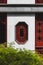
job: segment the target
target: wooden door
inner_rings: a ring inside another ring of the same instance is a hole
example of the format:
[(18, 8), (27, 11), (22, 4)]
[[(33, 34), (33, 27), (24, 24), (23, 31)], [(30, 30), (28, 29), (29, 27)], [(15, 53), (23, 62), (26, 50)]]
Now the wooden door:
[(6, 42), (7, 42), (7, 18), (6, 13), (0, 13), (0, 44)]
[(43, 53), (43, 12), (42, 14), (40, 13), (38, 14), (36, 14), (36, 25), (35, 23), (36, 27), (36, 30), (35, 28), (36, 31), (35, 30), (36, 33), (36, 41), (35, 39), (36, 43), (36, 50), (40, 51), (39, 52), (39, 53)]
[[(7, 14), (5, 13), (0, 13), (0, 44), (5, 43), (3, 42), (7, 42)], [(0, 0), (0, 4), (6, 4), (7, 2), (7, 0)]]

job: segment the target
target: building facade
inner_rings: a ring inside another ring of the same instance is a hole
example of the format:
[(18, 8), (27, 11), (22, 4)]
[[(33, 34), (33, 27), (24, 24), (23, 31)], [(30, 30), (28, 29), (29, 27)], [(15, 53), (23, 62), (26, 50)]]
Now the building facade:
[[(22, 8), (20, 9), (21, 12), (17, 13), (15, 13), (19, 11), (19, 8), (16, 10), (16, 7), (15, 10), (16, 12), (12, 14), (13, 13), (8, 12), (10, 13), (4, 12), (5, 13), (1, 12), (0, 13), (0, 44), (6, 42), (7, 42), (7, 46), (12, 42), (16, 43), (12, 45), (14, 46), (13, 47), (20, 49), (23, 49), (24, 48), (28, 50), (35, 50), (39, 52), (39, 53), (43, 53), (43, 12), (39, 12), (33, 13), (35, 12), (31, 13), (29, 12), (28, 14), (28, 12), (27, 10), (29, 10), (30, 11), (30, 7), (29, 9), (25, 10), (27, 9), (25, 9), (22, 7), (26, 7), (30, 6), (31, 8), (31, 4), (32, 6), (37, 5), (38, 5), (39, 8), (39, 5), (43, 5), (43, 0), (0, 0), (0, 4), (2, 4), (6, 6), (7, 5), (12, 5), (10, 6), (14, 5), (18, 5), (18, 7), (21, 5)], [(27, 11), (27, 12), (24, 12), (22, 11)]]

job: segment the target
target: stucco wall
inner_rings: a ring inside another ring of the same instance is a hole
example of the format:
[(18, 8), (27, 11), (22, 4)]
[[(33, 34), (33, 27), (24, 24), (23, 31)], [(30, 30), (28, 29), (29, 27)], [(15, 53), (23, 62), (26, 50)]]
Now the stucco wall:
[(7, 4), (35, 4), (35, 0), (7, 0)]
[[(33, 50), (35, 50), (35, 15), (31, 16), (9, 16), (8, 14), (7, 19), (7, 42), (9, 43), (14, 42), (16, 44), (12, 45), (16, 47), (14, 48), (23, 48)], [(19, 21), (23, 21), (27, 23), (28, 25), (28, 41), (23, 45), (21, 44), (20, 46), (15, 40), (15, 26)]]

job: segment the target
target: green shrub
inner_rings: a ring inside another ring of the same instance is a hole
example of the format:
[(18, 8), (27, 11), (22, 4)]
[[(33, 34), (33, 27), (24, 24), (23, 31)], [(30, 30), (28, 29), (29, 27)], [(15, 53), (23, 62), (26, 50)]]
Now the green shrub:
[(7, 43), (6, 42), (1, 44), (0, 43), (0, 48), (5, 47), (7, 47)]
[(31, 51), (23, 50), (19, 50), (19, 51), (16, 49), (10, 48), (12, 47), (6, 48), (2, 47), (4, 48), (0, 48), (0, 65), (43, 65), (43, 60), (38, 54), (34, 53)]

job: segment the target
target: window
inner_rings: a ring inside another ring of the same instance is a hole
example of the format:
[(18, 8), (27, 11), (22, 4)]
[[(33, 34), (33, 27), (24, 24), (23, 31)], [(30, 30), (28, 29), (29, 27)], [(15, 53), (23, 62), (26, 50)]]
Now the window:
[(17, 22), (16, 29), (16, 42), (18, 42), (18, 44), (25, 44), (25, 43), (28, 39), (28, 25), (24, 22), (19, 22), (18, 24)]

